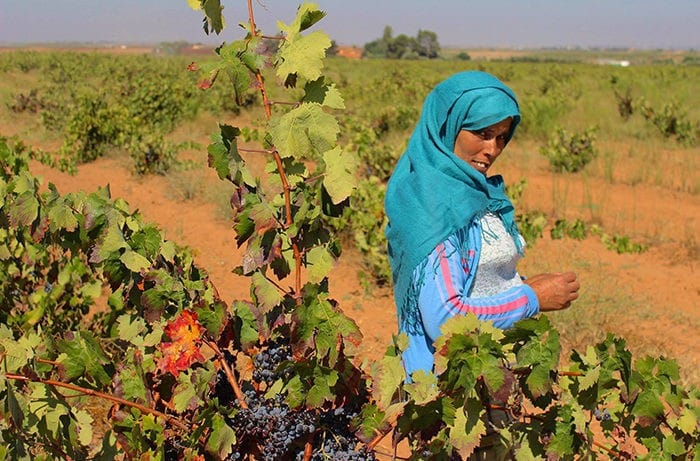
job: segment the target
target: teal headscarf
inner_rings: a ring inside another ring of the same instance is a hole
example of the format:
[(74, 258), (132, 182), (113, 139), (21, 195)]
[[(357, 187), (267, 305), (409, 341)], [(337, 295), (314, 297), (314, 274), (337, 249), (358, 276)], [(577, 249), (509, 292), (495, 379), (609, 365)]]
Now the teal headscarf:
[(520, 120), (518, 104), (514, 93), (497, 78), (485, 72), (465, 71), (454, 75), (436, 86), (426, 97), (420, 118), (409, 140), (407, 148), (398, 162), (388, 183), (385, 201), (385, 208), (389, 221), (386, 231), (390, 261), (392, 268), (395, 297), (402, 329), (414, 334), (419, 323), (417, 300), (419, 287), (415, 286), (413, 272), (438, 244), (488, 211), (500, 215), (505, 227), (512, 236), (519, 251), (522, 250), (514, 217), (514, 208), (506, 195), (502, 176), (493, 176), (488, 178), (453, 153), (455, 141), (460, 130), (479, 130), (500, 122), (508, 117), (512, 117), (511, 127), (506, 142), (510, 140)]

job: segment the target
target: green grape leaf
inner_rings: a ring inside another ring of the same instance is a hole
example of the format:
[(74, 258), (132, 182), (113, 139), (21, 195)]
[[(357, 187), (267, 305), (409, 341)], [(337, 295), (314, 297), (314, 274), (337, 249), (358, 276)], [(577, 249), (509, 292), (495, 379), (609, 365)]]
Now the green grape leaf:
[(223, 7), (220, 3), (220, 0), (201, 0), (201, 7), (203, 10), (205, 15), (204, 30), (207, 35), (212, 31), (218, 34), (225, 28), (225, 21), (222, 13)]
[(334, 400), (335, 394), (332, 389), (336, 384), (338, 380), (338, 373), (334, 370), (329, 370), (327, 375), (319, 373), (318, 368), (315, 374), (313, 383), (306, 396), (307, 405), (314, 407), (319, 407), (325, 402)]
[(52, 435), (56, 436), (63, 427), (62, 417), (69, 415), (69, 410), (64, 402), (59, 401), (54, 394), (49, 392), (48, 387), (44, 384), (32, 382), (28, 385), (31, 391), (28, 401), (28, 409), (34, 416), (39, 418)]
[(13, 336), (0, 338), (0, 345), (3, 349), (3, 371), (14, 373), (20, 370), (30, 362), (35, 356), (35, 350), (41, 344), (41, 340), (40, 336), (33, 334), (25, 334), (16, 340), (11, 337)]
[(547, 454), (551, 456), (555, 459), (559, 459), (568, 455), (573, 454), (574, 440), (574, 434), (572, 428), (572, 421), (571, 408), (566, 406), (559, 408), (555, 429), (550, 442), (547, 448)]
[(639, 417), (648, 418), (654, 420), (658, 417), (662, 416), (664, 412), (664, 406), (660, 399), (653, 390), (643, 390), (638, 396), (632, 409), (632, 414)]
[(695, 412), (691, 409), (686, 407), (682, 409), (679, 417), (676, 424), (679, 429), (686, 434), (690, 435), (697, 431), (698, 431), (698, 418)]
[(333, 304), (328, 300), (326, 294), (321, 294), (307, 304), (303, 304), (297, 307), (293, 313), (294, 323), (292, 334), (293, 343), (304, 343), (310, 348), (315, 347), (318, 357), (328, 357), (329, 366), (334, 366), (339, 355), (338, 343), (342, 337), (358, 345), (361, 335), (359, 329), (354, 321), (335, 308)]
[(269, 312), (276, 306), (280, 304), (282, 300), (282, 296), (277, 287), (273, 284), (260, 272), (257, 271), (252, 274), (251, 288), (258, 305), (263, 313)]
[(174, 389), (173, 398), (173, 404), (176, 411), (181, 413), (189, 409), (190, 410), (195, 409), (202, 403), (200, 398), (199, 398), (194, 384), (191, 380), (189, 373), (180, 373), (178, 376), (178, 382)]
[(145, 402), (147, 398), (147, 390), (140, 372), (139, 368), (132, 363), (130, 363), (118, 369), (118, 380), (121, 385), (119, 388), (121, 397), (128, 400)]
[(138, 273), (142, 270), (147, 269), (151, 266), (151, 262), (140, 254), (132, 250), (127, 250), (121, 255), (120, 260), (127, 268), (133, 272)]
[(325, 278), (326, 278), (332, 268), (334, 259), (328, 251), (326, 247), (322, 246), (318, 246), (313, 248), (306, 253), (306, 259), (309, 281), (312, 283), (319, 283)]
[(97, 341), (91, 333), (86, 331), (82, 331), (78, 333), (68, 332), (63, 339), (59, 339), (56, 343), (57, 349), (62, 354), (57, 362), (61, 363), (63, 374), (67, 380), (71, 380), (82, 377), (87, 378), (92, 378), (97, 384), (104, 385), (110, 383), (111, 378), (103, 366), (109, 362), (100, 347)]
[(18, 427), (23, 427), (24, 416), (24, 412), (15, 394), (14, 390), (14, 386), (8, 384), (6, 387), (7, 396), (6, 399), (10, 417), (12, 418), (12, 422)]
[(438, 398), (439, 394), (439, 389), (437, 383), (437, 377), (432, 373), (425, 372), (424, 370), (418, 370), (411, 375), (412, 382), (405, 385), (404, 388), (417, 405), (423, 405)]
[(210, 425), (211, 431), (206, 443), (206, 451), (218, 458), (216, 459), (225, 459), (232, 452), (233, 446), (236, 442), (236, 435), (232, 428), (227, 424), (222, 415), (218, 414), (213, 414)]
[(284, 81), (288, 79), (290, 75), (297, 75), (307, 80), (317, 80), (321, 75), (326, 51), (331, 45), (331, 41), (326, 33), (319, 31), (315, 31), (304, 36), (298, 35), (288, 35), (280, 47), (277, 57), (277, 76)]
[(303, 31), (311, 27), (327, 15), (325, 12), (317, 9), (317, 4), (313, 3), (303, 3), (298, 9), (298, 13), (294, 24), (298, 23), (298, 30)]
[(373, 392), (372, 392), (376, 399), (379, 409), (385, 410), (391, 403), (393, 398), (399, 389), (405, 378), (405, 373), (400, 356), (396, 355), (391, 356), (385, 355), (378, 364), (374, 373), (375, 378), (372, 384)]
[(90, 262), (95, 263), (99, 263), (105, 260), (113, 253), (127, 247), (127, 244), (121, 231), (117, 226), (112, 225), (108, 227), (101, 240), (94, 247), (90, 258)]
[(303, 103), (298, 107), (281, 116), (270, 120), (270, 133), (273, 143), (283, 158), (291, 156), (299, 159), (314, 158), (321, 153), (331, 149), (335, 144), (340, 130), (337, 120), (331, 115), (324, 112), (320, 104), (314, 103)]
[(81, 445), (85, 446), (89, 446), (92, 440), (93, 434), (92, 423), (93, 425), (93, 418), (86, 410), (80, 409), (73, 409), (72, 412), (76, 421), (77, 437)]
[(459, 453), (462, 459), (467, 459), (474, 451), (477, 446), (482, 435), (486, 434), (486, 427), (482, 417), (485, 410), (478, 399), (472, 398), (467, 398), (464, 407), (457, 408), (455, 413), (454, 426), (450, 428), (449, 435), (450, 443)]
[(48, 212), (49, 224), (49, 228), (52, 232), (56, 232), (59, 229), (63, 229), (70, 232), (74, 231), (78, 225), (78, 221), (74, 214), (73, 210), (66, 204), (64, 200), (59, 200), (51, 206)]
[(198, 308), (195, 309), (199, 322), (204, 326), (212, 337), (219, 337), (221, 330), (225, 327), (226, 321), (226, 306), (224, 302), (220, 301), (210, 301), (209, 305)]
[(259, 335), (257, 327), (256, 317), (251, 309), (249, 304), (241, 301), (236, 301), (232, 306), (236, 316), (239, 320), (240, 328), (240, 340), (243, 347), (247, 347), (255, 343), (258, 339)]
[(581, 391), (589, 389), (598, 383), (600, 375), (601, 370), (601, 366), (597, 366), (590, 369), (585, 372), (584, 376), (579, 379), (579, 388)]
[(117, 318), (117, 331), (119, 339), (130, 342), (146, 331), (146, 327), (145, 320), (138, 317), (132, 318), (132, 316), (128, 314), (123, 314)]
[(350, 196), (357, 185), (356, 178), (356, 173), (358, 166), (356, 158), (350, 153), (343, 152), (339, 145), (335, 148), (328, 151), (323, 154), (323, 159), (326, 166), (326, 173), (323, 183), (334, 204), (338, 204)]
[(662, 442), (662, 446), (664, 457), (668, 456), (667, 460), (668, 459), (676, 459), (675, 457), (684, 455), (687, 451), (685, 445), (682, 440), (679, 440), (674, 437), (673, 434), (666, 434)]
[(317, 5), (312, 3), (305, 3), (298, 8), (296, 18), (289, 25), (277, 20), (277, 26), (285, 38), (278, 51), (276, 64), (278, 77), (283, 81), (288, 82), (292, 76), (298, 75), (309, 80), (315, 80), (320, 76), (326, 49), (331, 46), (331, 41), (325, 33), (318, 31), (310, 33), (304, 36), (300, 33), (312, 26), (325, 16), (324, 12), (318, 10)]
[[(238, 185), (244, 184), (253, 188), (256, 186), (256, 180), (251, 171), (247, 168), (246, 163), (240, 155), (237, 145), (237, 138), (240, 134), (240, 129), (232, 126), (221, 124), (219, 136), (213, 138), (214, 142), (210, 147), (214, 148), (213, 159), (210, 155), (209, 161), (211, 166), (211, 162), (216, 162), (215, 165), (221, 179), (227, 177)], [(222, 165), (227, 162), (225, 169)], [(222, 173), (226, 173), (226, 176), (221, 176)]]
[(335, 109), (344, 109), (345, 107), (344, 101), (339, 90), (337, 88), (335, 84), (326, 82), (324, 78), (322, 77), (313, 81), (307, 82), (304, 88), (304, 94), (303, 101), (316, 103)]

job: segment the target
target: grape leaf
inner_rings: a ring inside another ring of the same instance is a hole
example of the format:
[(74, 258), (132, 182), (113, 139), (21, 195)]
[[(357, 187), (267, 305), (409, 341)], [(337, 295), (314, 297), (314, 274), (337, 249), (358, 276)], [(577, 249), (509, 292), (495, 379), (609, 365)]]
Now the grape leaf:
[(664, 411), (664, 406), (660, 399), (653, 390), (643, 390), (638, 396), (632, 409), (632, 414), (639, 417), (644, 417), (654, 419), (663, 415)]
[(270, 124), (270, 133), (273, 142), (282, 157), (292, 156), (298, 159), (311, 158), (334, 147), (340, 130), (336, 118), (324, 112), (320, 104), (316, 103), (304, 103), (280, 117), (271, 119)]
[(204, 27), (203, 25), (204, 30), (207, 35), (213, 30), (217, 35), (225, 28), (225, 21), (222, 14), (223, 6), (220, 5), (220, 0), (201, 0), (201, 8), (203, 9), (205, 16)]
[(118, 369), (117, 380), (118, 385), (116, 387), (119, 396), (128, 400), (145, 402), (147, 398), (147, 391), (140, 370), (132, 363), (126, 363)]
[(345, 107), (344, 101), (335, 84), (326, 82), (324, 78), (320, 78), (313, 81), (307, 82), (304, 88), (304, 102), (312, 102), (336, 109), (344, 109)]
[(48, 212), (49, 222), (50, 222), (49, 227), (52, 232), (55, 232), (59, 229), (64, 229), (70, 232), (74, 231), (78, 225), (78, 221), (74, 214), (73, 210), (66, 204), (64, 200), (60, 199), (56, 203), (52, 204)]
[(142, 269), (148, 269), (151, 265), (150, 261), (140, 254), (132, 250), (127, 250), (121, 255), (120, 260), (127, 268), (133, 272), (139, 273)]
[(174, 376), (178, 376), (179, 372), (188, 368), (195, 362), (202, 362), (205, 360), (200, 350), (201, 340), (205, 330), (198, 321), (196, 313), (189, 310), (182, 310), (178, 316), (167, 324), (164, 332), (173, 342), (164, 342), (159, 345), (162, 355), (158, 363), (158, 369), (165, 372), (169, 372)]
[(373, 395), (375, 396), (379, 409), (384, 410), (390, 405), (394, 396), (405, 378), (405, 373), (400, 356), (385, 356), (380, 361), (373, 374), (375, 377), (372, 385), (373, 389)]
[(689, 435), (693, 434), (694, 432), (698, 431), (698, 418), (695, 412), (691, 409), (686, 407), (682, 409), (679, 417), (676, 424), (679, 429), (685, 433)]
[(265, 313), (270, 311), (282, 301), (282, 297), (281, 294), (275, 285), (270, 282), (261, 272), (257, 271), (252, 274), (251, 287), (261, 311)]
[(39, 202), (33, 192), (27, 191), (20, 194), (9, 209), (8, 213), (10, 220), (13, 225), (22, 225), (27, 226), (31, 225), (38, 216), (39, 208)]
[(232, 451), (233, 446), (236, 442), (236, 435), (232, 428), (228, 425), (222, 416), (218, 414), (214, 414), (210, 424), (211, 432), (206, 443), (206, 450), (217, 457), (217, 459), (225, 459)]
[(318, 79), (321, 75), (326, 50), (331, 46), (330, 38), (324, 32), (316, 31), (304, 36), (299, 36), (295, 38), (288, 36), (279, 49), (278, 56), (277, 76), (283, 80), (287, 80), (290, 75), (296, 75), (310, 81)]
[(292, 332), (293, 343), (299, 342), (304, 343), (311, 348), (315, 346), (316, 354), (320, 357), (328, 357), (329, 365), (333, 366), (336, 362), (339, 352), (337, 345), (341, 338), (345, 338), (357, 344), (361, 336), (359, 329), (353, 320), (347, 317), (341, 312), (334, 308), (333, 304), (327, 299), (327, 294), (320, 294), (307, 304), (302, 304), (295, 309), (293, 316), (295, 321)]
[(112, 225), (107, 228), (107, 230), (103, 235), (101, 239), (93, 248), (90, 258), (90, 262), (95, 263), (99, 263), (105, 260), (113, 253), (128, 246), (121, 231), (117, 226)]
[(94, 420), (88, 411), (81, 409), (73, 409), (72, 412), (76, 422), (76, 426), (78, 441), (84, 446), (89, 446), (92, 440), (93, 434), (92, 425)]
[(85, 331), (81, 331), (76, 334), (71, 332), (67, 333), (64, 338), (58, 340), (56, 344), (59, 352), (64, 354), (57, 361), (62, 365), (63, 373), (66, 379), (70, 380), (82, 377), (92, 378), (97, 384), (104, 385), (110, 383), (111, 379), (104, 367), (109, 361), (100, 347), (98, 342), (90, 332)]
[(357, 159), (350, 153), (343, 152), (338, 145), (335, 148), (324, 153), (323, 157), (326, 167), (326, 174), (323, 181), (324, 186), (328, 192), (334, 204), (338, 204), (347, 198), (356, 187)]
[(335, 396), (332, 390), (338, 380), (338, 373), (334, 370), (328, 370), (328, 375), (319, 373), (317, 367), (313, 383), (306, 396), (307, 405), (310, 405), (314, 407), (320, 407), (325, 402), (333, 400)]
[(317, 9), (319, 7), (314, 3), (305, 3), (300, 5), (298, 9), (297, 19), (295, 20), (295, 24), (298, 23), (298, 30), (301, 31), (305, 30), (311, 27), (327, 15), (325, 12)]
[(326, 247), (322, 246), (318, 246), (313, 248), (306, 253), (306, 262), (308, 271), (309, 281), (312, 283), (319, 283), (327, 276), (332, 268), (334, 259), (328, 251)]
[(437, 382), (437, 377), (432, 373), (428, 373), (423, 370), (418, 370), (411, 375), (412, 381), (404, 386), (410, 397), (419, 405), (423, 405), (434, 400), (438, 397), (439, 393)]
[(482, 435), (486, 434), (486, 426), (482, 419), (482, 415), (485, 411), (480, 401), (475, 398), (467, 398), (464, 407), (457, 407), (455, 415), (454, 426), (450, 428), (449, 435), (450, 442), (454, 448), (458, 451), (462, 459), (467, 459), (474, 451), (477, 446)]
[(202, 403), (197, 394), (196, 388), (190, 378), (189, 373), (180, 373), (177, 379), (178, 383), (175, 387), (173, 397), (173, 404), (176, 411), (181, 413), (189, 409), (195, 409), (198, 405)]

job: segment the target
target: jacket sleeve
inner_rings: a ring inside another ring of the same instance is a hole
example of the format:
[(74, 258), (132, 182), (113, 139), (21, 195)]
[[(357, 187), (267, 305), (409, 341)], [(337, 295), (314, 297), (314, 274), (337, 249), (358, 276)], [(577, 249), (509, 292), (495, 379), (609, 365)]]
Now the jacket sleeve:
[[(420, 313), (426, 333), (433, 342), (441, 334), (440, 327), (448, 319), (456, 315), (472, 312), (482, 321), (491, 321), (497, 327), (503, 329), (510, 328), (519, 320), (536, 315), (539, 311), (539, 304), (535, 293), (530, 286), (523, 284), (489, 297), (470, 297), (469, 292), (473, 284), (474, 272), (468, 263), (475, 264), (475, 260), (470, 261), (455, 246), (453, 239), (449, 239), (437, 246), (429, 256), (423, 275), (419, 298)], [(476, 250), (471, 249), (471, 255)]]

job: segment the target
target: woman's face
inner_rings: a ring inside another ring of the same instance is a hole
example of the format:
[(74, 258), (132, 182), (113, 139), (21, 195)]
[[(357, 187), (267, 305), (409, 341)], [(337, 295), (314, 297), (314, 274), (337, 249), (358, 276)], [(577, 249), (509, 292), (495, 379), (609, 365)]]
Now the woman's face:
[(458, 135), (455, 142), (454, 151), (456, 155), (478, 171), (486, 175), (488, 169), (495, 161), (505, 147), (512, 120), (508, 117), (500, 122), (480, 130), (473, 131), (467, 130), (461, 130)]

